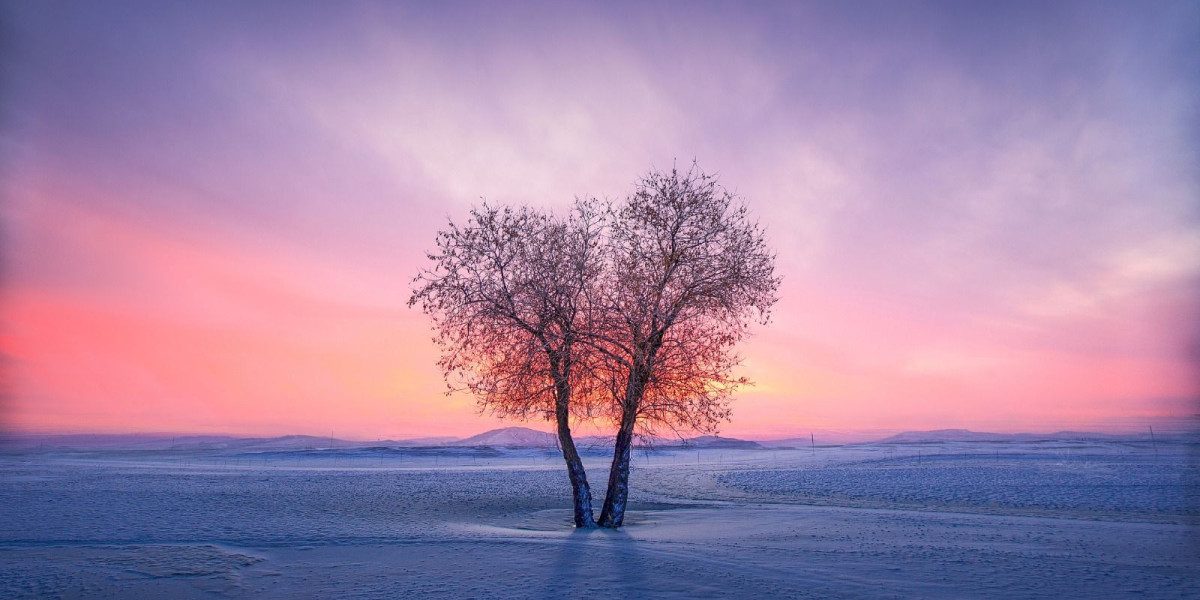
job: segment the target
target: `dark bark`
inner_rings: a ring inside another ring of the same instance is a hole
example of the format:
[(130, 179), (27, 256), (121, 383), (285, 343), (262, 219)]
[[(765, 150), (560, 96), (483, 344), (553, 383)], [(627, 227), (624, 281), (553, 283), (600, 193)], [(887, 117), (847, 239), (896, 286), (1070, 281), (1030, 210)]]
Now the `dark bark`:
[(627, 503), (629, 471), (632, 454), (632, 443), (634, 418), (623, 418), (616, 439), (612, 464), (605, 498), (598, 526), (609, 528), (618, 528), (622, 526)]
[(593, 528), (597, 527), (593, 514), (591, 493), (582, 461), (573, 440), (569, 425), (569, 403), (570, 387), (561, 381), (556, 387), (556, 418), (558, 439), (567, 468), (572, 490), (574, 517), (574, 523), (576, 528)]
[(615, 442), (612, 464), (610, 470), (607, 490), (599, 521), (599, 527), (614, 528), (622, 527), (627, 502), (633, 434), (636, 421), (636, 407), (646, 383), (636, 373), (626, 391), (626, 400)]

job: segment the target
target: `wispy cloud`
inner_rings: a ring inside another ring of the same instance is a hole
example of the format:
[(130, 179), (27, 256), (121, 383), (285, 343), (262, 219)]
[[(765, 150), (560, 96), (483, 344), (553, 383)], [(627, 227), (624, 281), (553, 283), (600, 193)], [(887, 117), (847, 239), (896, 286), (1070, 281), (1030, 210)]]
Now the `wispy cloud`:
[(698, 160), (744, 197), (778, 249), (785, 288), (775, 323), (745, 347), (747, 373), (761, 385), (740, 398), (729, 432), (751, 433), (810, 423), (871, 427), (1080, 425), (1179, 411), (1179, 398), (1200, 397), (1190, 366), (1200, 326), (1197, 111), (1200, 14), (1193, 3), (1161, 3), (1151, 7), (1073, 3), (970, 6), (961, 3), (593, 6), (272, 5), (138, 6), (120, 10), (83, 5), (5, 6), (14, 52), (6, 53), (4, 113), (5, 351), (15, 357), (4, 420), (13, 427), (324, 431), (327, 423), (368, 436), (396, 430), (465, 433), (487, 423), (464, 397), (443, 398), (424, 321), (403, 308), (407, 287), (439, 227), (479, 199), (563, 207), (577, 194), (621, 196), (644, 169)]

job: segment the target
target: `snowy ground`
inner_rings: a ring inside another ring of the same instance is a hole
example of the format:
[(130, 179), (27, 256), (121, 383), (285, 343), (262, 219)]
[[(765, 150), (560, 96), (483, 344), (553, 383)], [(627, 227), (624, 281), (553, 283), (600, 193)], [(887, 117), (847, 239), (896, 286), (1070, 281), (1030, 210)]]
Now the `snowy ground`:
[[(788, 450), (678, 450), (637, 453), (628, 526), (619, 532), (570, 529), (568, 485), (560, 459), (546, 451), (461, 448), (322, 450), (263, 453), (144, 451), (138, 452), (6, 452), (0, 461), (0, 598), (170, 598), (215, 597), (312, 598), (558, 598), (582, 596), (672, 598), (1200, 598), (1200, 480), (1194, 443), (1042, 443), (867, 445)], [(587, 460), (593, 485), (602, 491), (607, 461), (598, 453)]]

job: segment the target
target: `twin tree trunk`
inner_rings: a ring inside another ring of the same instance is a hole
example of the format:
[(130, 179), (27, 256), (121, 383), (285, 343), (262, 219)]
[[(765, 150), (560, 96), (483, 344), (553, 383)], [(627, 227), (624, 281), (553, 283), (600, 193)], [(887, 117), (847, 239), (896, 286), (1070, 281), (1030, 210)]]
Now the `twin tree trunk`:
[(638, 407), (650, 376), (641, 369), (636, 369), (631, 374), (627, 385), (622, 417), (615, 441), (613, 459), (609, 475), (608, 485), (599, 523), (601, 527), (618, 528), (622, 526), (625, 510), (627, 505), (629, 472), (632, 455), (632, 442)]
[(569, 417), (568, 402), (570, 391), (568, 384), (561, 382), (556, 385), (556, 410), (557, 434), (570, 479), (574, 506), (574, 523), (576, 528), (595, 528), (597, 525), (593, 517), (591, 493), (582, 461), (573, 440), (569, 425)]
[(599, 522), (600, 527), (618, 528), (622, 526), (624, 514), (627, 502), (629, 471), (632, 454), (632, 442), (635, 419), (634, 412), (630, 411), (623, 415), (621, 424), (616, 437), (613, 459), (610, 471), (607, 490)]
[(568, 403), (570, 395), (570, 385), (561, 380), (556, 384), (556, 411), (557, 433), (567, 467), (572, 489), (574, 509), (574, 523), (576, 528), (593, 528), (597, 527), (618, 528), (622, 526), (628, 498), (628, 484), (632, 454), (632, 443), (638, 405), (648, 380), (648, 375), (639, 372), (632, 375), (626, 391), (625, 405), (614, 445), (614, 451), (604, 503), (598, 524), (593, 518), (591, 493), (582, 461), (573, 440), (569, 426), (569, 414)]

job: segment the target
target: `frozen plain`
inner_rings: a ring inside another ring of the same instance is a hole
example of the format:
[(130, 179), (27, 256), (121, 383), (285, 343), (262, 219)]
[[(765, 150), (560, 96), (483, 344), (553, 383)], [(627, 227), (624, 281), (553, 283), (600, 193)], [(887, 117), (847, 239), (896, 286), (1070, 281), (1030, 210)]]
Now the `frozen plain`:
[[(9, 451), (0, 456), (0, 596), (7, 598), (560, 598), (573, 597), (738, 598), (1200, 598), (1200, 480), (1195, 443), (1073, 442), (867, 444), (803, 449), (638, 451), (627, 527), (619, 531), (576, 531), (569, 527), (569, 490), (561, 460), (551, 450), (472, 448), (315, 450), (247, 453), (227, 451)], [(587, 462), (593, 485), (601, 491), (608, 459), (597, 451)]]

